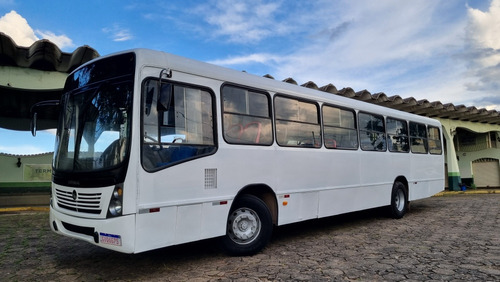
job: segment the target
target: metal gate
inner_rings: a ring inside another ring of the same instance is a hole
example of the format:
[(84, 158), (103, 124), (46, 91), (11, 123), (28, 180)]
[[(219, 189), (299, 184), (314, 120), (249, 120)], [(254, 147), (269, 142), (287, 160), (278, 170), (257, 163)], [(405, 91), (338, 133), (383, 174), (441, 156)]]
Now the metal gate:
[(476, 187), (480, 188), (493, 187), (500, 187), (500, 173), (499, 160), (490, 158), (484, 158), (473, 161), (472, 166), (474, 178), (474, 182)]

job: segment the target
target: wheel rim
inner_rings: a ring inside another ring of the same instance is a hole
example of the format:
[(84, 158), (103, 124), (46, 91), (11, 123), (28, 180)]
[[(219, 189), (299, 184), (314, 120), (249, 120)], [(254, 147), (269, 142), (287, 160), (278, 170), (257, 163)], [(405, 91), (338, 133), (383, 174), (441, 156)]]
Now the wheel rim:
[(394, 199), (395, 203), (395, 207), (396, 207), (398, 211), (402, 211), (404, 209), (405, 203), (405, 198), (404, 191), (400, 189), (399, 189), (396, 194)]
[(228, 226), (229, 236), (234, 243), (243, 244), (248, 244), (252, 242), (256, 239), (260, 232), (261, 228), (261, 224), (260, 219), (256, 212), (250, 209), (246, 208), (239, 208), (232, 213), (229, 219)]

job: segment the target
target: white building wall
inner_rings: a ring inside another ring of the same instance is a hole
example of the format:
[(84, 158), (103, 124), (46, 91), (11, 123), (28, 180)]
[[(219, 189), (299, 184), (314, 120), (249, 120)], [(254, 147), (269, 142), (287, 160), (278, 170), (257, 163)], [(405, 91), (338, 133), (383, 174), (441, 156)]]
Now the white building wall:
[[(8, 183), (37, 182), (51, 182), (50, 176), (47, 180), (47, 175), (52, 174), (47, 170), (51, 170), (52, 157), (52, 153), (39, 154), (35, 155), (13, 155), (0, 153), (0, 187), (4, 186)], [(20, 158), (20, 165), (18, 168), (18, 162)]]

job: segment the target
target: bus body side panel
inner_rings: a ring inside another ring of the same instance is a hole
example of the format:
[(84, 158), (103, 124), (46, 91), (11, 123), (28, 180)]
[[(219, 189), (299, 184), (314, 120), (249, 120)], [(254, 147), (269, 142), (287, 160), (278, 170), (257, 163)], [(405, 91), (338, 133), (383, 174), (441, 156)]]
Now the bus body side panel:
[(317, 214), (319, 201), (319, 191), (312, 192), (308, 192), (286, 193), (283, 195), (287, 195), (286, 198), (282, 195), (279, 197), (278, 204), (278, 214), (279, 216), (278, 221), (278, 225), (281, 225), (317, 218)]
[[(345, 188), (359, 187), (359, 166), (358, 153), (354, 151), (331, 150), (321, 149), (279, 148), (280, 153), (277, 158), (279, 163), (279, 191), (280, 195), (290, 194), (288, 198), (280, 199), (278, 204), (279, 208), (279, 225), (315, 218), (337, 214), (339, 209), (344, 210), (342, 206), (345, 202), (343, 198), (336, 197), (338, 192)], [(286, 201), (286, 205), (282, 204)]]
[[(214, 155), (202, 158), (198, 160), (184, 163), (153, 173), (142, 172), (140, 178), (137, 223), (137, 250), (141, 251), (224, 235), (226, 226), (226, 219), (234, 196), (229, 193), (221, 193), (221, 169), (214, 166), (213, 158), (218, 158)], [(217, 187), (205, 187), (206, 169), (217, 170)]]
[(429, 197), (443, 190), (444, 188), (444, 180), (443, 176), (444, 168), (444, 161), (442, 155), (426, 155), (412, 154), (410, 164), (411, 162), (411, 177), (409, 181), (410, 190), (409, 195), (409, 200), (411, 201), (424, 198)]
[[(384, 205), (385, 201), (387, 197), (382, 197), (387, 191), (386, 187), (379, 185), (376, 186), (366, 187), (346, 187), (323, 191), (320, 192), (320, 211), (318, 217), (324, 217), (372, 208)], [(371, 201), (367, 201), (367, 199), (371, 199)]]
[[(320, 192), (320, 202), (319, 217), (323, 217), (389, 205), (390, 203), (391, 192), (394, 179), (400, 175), (406, 175), (410, 169), (404, 165), (409, 154), (393, 154), (389, 155), (383, 152), (343, 151), (337, 151), (333, 154), (338, 154), (339, 158), (345, 153), (345, 157), (341, 159), (341, 165), (349, 168), (330, 174), (343, 178), (347, 178), (344, 183), (333, 188)], [(353, 176), (359, 177), (356, 183)], [(389, 163), (392, 169), (387, 169)]]
[(278, 195), (278, 225), (301, 221), (316, 218), (318, 213), (319, 197), (320, 190), (325, 188), (327, 184), (325, 175), (329, 170), (329, 164), (333, 162), (333, 158), (328, 160), (322, 156), (325, 152), (319, 149), (305, 148), (280, 147), (276, 144), (276, 150), (272, 159), (275, 163), (273, 172), (276, 183), (275, 189)]
[(136, 218), (136, 248), (137, 252), (141, 252), (166, 246), (170, 243), (174, 242), (174, 230), (176, 222), (176, 217), (177, 207), (173, 206), (169, 207), (160, 208), (157, 212), (149, 212), (149, 209), (140, 210)]

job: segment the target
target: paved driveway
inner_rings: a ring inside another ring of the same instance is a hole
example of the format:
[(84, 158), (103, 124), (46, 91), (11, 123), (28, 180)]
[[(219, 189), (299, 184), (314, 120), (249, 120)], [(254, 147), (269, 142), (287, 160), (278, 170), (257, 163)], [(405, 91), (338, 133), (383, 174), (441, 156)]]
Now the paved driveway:
[(500, 281), (500, 194), (485, 195), (463, 195), (436, 197), (413, 202), (410, 211), (403, 219), (397, 220), (386, 218), (382, 210), (378, 209), (285, 226), (275, 230), (272, 241), (264, 251), (252, 257), (229, 257), (217, 250), (214, 239), (133, 255), (128, 255), (105, 250), (83, 242), (53, 234), (48, 227), (48, 212), (0, 213), (0, 281), (21, 281), (64, 281), (75, 280), (84, 281), (191, 280), (203, 281), (210, 280), (241, 280), (252, 281), (285, 280), (307, 281), (390, 280), (394, 281), (463, 280)]

